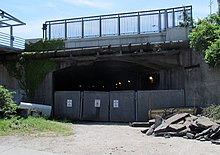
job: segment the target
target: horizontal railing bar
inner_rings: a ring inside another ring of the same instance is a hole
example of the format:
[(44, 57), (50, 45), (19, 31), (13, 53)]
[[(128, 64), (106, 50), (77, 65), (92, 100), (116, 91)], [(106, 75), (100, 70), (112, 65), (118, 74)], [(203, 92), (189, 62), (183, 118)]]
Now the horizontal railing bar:
[(70, 20), (77, 20), (89, 18), (98, 18), (108, 16), (128, 15), (133, 14), (143, 13), (150, 12), (157, 12), (167, 10), (167, 11), (169, 10), (173, 10), (173, 8), (175, 12), (175, 9), (181, 9), (185, 8), (186, 11), (186, 8), (190, 7), (189, 8), (193, 7), (191, 6), (184, 6), (182, 7), (171, 8), (165, 9), (150, 10), (148, 11), (138, 11), (126, 13), (119, 13), (115, 14), (101, 15), (93, 16), (85, 17), (71, 18), (56, 20), (47, 21), (44, 23), (48, 23), (53, 24), (50, 22), (56, 22)]

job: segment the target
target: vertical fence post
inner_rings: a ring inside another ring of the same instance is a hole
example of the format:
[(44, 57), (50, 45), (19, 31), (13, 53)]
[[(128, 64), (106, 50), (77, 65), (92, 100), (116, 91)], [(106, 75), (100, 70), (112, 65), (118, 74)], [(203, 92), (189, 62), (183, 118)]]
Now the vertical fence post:
[(161, 32), (161, 26), (162, 28), (161, 23), (161, 11), (159, 9), (158, 18), (158, 31)]
[(49, 40), (51, 40), (51, 23), (49, 21)]
[(47, 24), (45, 22), (45, 28), (46, 26), (45, 33), (45, 40), (47, 40)]
[(14, 39), (13, 34), (13, 28), (14, 27), (10, 26), (10, 47), (13, 47), (13, 43)]
[(168, 27), (168, 14), (166, 8), (164, 11), (164, 19), (165, 31)]
[(140, 27), (140, 23), (141, 25), (140, 20), (140, 13), (138, 11), (137, 22), (138, 20), (137, 25), (137, 30), (139, 35), (141, 33), (140, 30), (141, 32)]
[(102, 17), (100, 15), (99, 24), (99, 36), (102, 37)]
[[(192, 6), (190, 6), (190, 18), (191, 22), (190, 20), (190, 26), (193, 26), (193, 17)], [(220, 5), (219, 4), (219, 6), (220, 6)]]
[(82, 17), (82, 34), (81, 38), (84, 38), (84, 19)]
[(173, 29), (175, 26), (175, 9), (173, 9), (172, 12), (172, 19), (173, 17), (172, 22), (173, 20), (172, 25)]
[(121, 33), (120, 30), (120, 15), (118, 15), (118, 35), (119, 37)]
[(67, 35), (67, 23), (65, 19), (65, 24), (64, 22), (65, 26), (64, 30), (65, 28), (65, 38), (66, 40), (68, 36)]

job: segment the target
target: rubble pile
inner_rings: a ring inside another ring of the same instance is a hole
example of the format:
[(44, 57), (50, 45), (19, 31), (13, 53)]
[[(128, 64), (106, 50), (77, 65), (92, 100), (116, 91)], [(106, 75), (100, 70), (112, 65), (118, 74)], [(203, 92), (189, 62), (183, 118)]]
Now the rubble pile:
[[(220, 144), (220, 125), (217, 123), (212, 121), (208, 118), (203, 116), (196, 116), (186, 113), (180, 113), (172, 116), (168, 118), (164, 119), (160, 116), (156, 116), (154, 123), (155, 121), (155, 123), (145, 130), (142, 130), (142, 133), (149, 135), (159, 136), (163, 136), (168, 138), (172, 136), (178, 136), (183, 137), (189, 139), (194, 139), (202, 141), (211, 141), (211, 142), (216, 144)], [(151, 122), (153, 122), (152, 119)]]

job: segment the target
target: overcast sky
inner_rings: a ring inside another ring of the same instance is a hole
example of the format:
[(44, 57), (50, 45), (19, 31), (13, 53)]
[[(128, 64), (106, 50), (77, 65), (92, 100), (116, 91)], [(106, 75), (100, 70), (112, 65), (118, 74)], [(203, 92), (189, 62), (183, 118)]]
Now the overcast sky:
[[(95, 15), (100, 15), (112, 13), (116, 13), (134, 11), (161, 9), (165, 8), (182, 6), (191, 5), (193, 6), (193, 15), (194, 19), (206, 17), (210, 12), (210, 8), (209, 6), (210, 0), (148, 0), (1, 0), (0, 10), (1, 9), (5, 11), (26, 23), (26, 26), (16, 27), (14, 31), (14, 35), (27, 39), (30, 38), (42, 38), (42, 24), (48, 20), (78, 17)], [(217, 0), (212, 0), (212, 12), (216, 12), (217, 8)], [(0, 29), (1, 33), (2, 32), (8, 33), (8, 29)]]

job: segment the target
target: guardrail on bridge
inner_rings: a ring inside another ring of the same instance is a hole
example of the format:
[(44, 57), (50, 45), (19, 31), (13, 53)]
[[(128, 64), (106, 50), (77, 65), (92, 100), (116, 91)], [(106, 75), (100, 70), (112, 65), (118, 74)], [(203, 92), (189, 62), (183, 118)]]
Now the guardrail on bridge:
[(168, 28), (172, 28), (180, 26), (192, 25), (192, 6), (185, 6), (181, 7), (172, 8), (146, 11), (134, 12), (115, 14), (77, 18), (65, 19), (59, 20), (47, 21), (43, 24), (44, 36), (45, 39), (59, 39), (57, 38), (65, 39), (88, 38), (97, 37), (116, 36), (137, 34), (141, 34), (156, 33), (164, 31)]
[(6, 46), (8, 47), (20, 49), (24, 49), (25, 47), (25, 39), (15, 36), (12, 36), (8, 34), (0, 32), (0, 45)]

